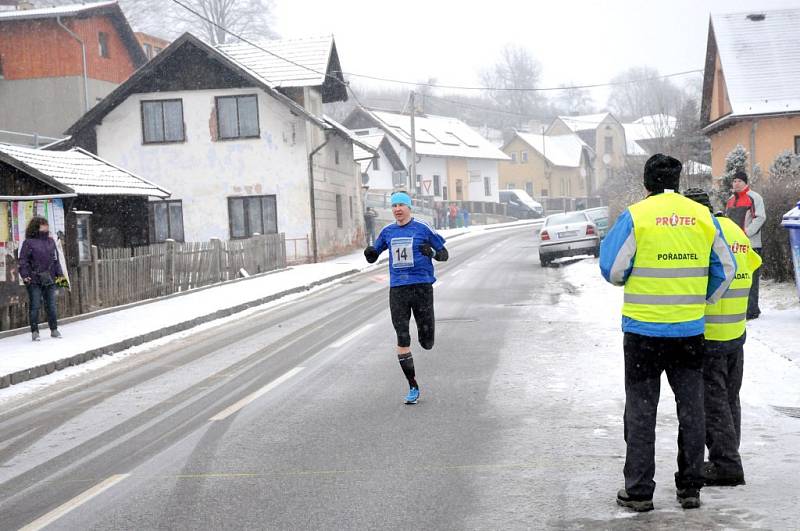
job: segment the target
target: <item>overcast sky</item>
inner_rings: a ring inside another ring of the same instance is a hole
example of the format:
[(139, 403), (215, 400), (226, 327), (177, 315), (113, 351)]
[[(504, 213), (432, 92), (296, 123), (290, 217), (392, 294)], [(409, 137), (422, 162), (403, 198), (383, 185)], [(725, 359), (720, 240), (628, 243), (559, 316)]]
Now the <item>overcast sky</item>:
[[(604, 1), (576, 0), (497, 0), (474, 2), (451, 0), (347, 0), (340, 2), (325, 0), (275, 0), (277, 30), (284, 38), (334, 33), (344, 71), (416, 81), (436, 77), (441, 84), (477, 85), (479, 70), (494, 61), (499, 51), (506, 43), (513, 42), (528, 48), (543, 66), (543, 85), (603, 83), (627, 67), (646, 64), (656, 67), (663, 74), (703, 68), (709, 12), (731, 12), (800, 6), (800, 0), (626, 0)], [(594, 100), (605, 100), (604, 92), (595, 91)]]

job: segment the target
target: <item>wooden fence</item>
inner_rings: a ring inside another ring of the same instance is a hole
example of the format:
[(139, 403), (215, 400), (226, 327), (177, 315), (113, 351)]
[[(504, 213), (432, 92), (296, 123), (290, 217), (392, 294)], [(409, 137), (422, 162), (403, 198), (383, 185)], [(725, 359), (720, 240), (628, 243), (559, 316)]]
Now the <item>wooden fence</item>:
[[(71, 291), (62, 290), (58, 298), (59, 317), (65, 317), (177, 293), (234, 279), (286, 267), (286, 242), (283, 234), (257, 235), (245, 240), (222, 241), (217, 239), (206, 242), (169, 242), (134, 248), (92, 248), (92, 260), (70, 270)], [(28, 324), (28, 301), (26, 296), (20, 295), (14, 304), (0, 309), (0, 330), (22, 327)], [(43, 310), (40, 317), (44, 318)]]

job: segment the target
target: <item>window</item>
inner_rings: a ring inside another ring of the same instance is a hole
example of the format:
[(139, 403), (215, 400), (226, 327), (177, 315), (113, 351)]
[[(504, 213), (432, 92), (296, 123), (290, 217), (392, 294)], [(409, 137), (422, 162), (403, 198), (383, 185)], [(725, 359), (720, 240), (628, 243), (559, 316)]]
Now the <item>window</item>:
[(340, 155), (338, 150), (335, 150), (334, 154), (335, 156), (335, 164), (338, 165), (340, 164)]
[(463, 182), (461, 179), (457, 179), (456, 182), (456, 200), (460, 201), (463, 200)]
[(533, 197), (534, 193), (534, 189), (533, 182), (527, 182), (526, 181), (525, 186), (526, 193), (532, 197)]
[(514, 183), (508, 183), (507, 185), (507, 189), (510, 190), (516, 189), (516, 184)]
[(443, 201), (447, 201), (449, 199), (448, 192), (448, 188), (446, 185), (442, 187), (442, 197)]
[(422, 177), (421, 173), (416, 175), (415, 188), (415, 192), (418, 196), (422, 194), (421, 186), (422, 188)]
[(433, 175), (433, 188), (434, 196), (441, 196), (441, 179), (439, 175)]
[(230, 139), (255, 138), (260, 137), (257, 95), (246, 95), (244, 96), (228, 96), (216, 98), (218, 133), (219, 138), (225, 140)]
[[(796, 154), (800, 155), (800, 136), (795, 136), (794, 141), (794, 148), (795, 154)], [(2, 73), (0, 70), (0, 75), (1, 77)]]
[(109, 37), (107, 33), (103, 32), (99, 32), (98, 36), (99, 48), (99, 52), (101, 57), (106, 58), (110, 58), (109, 47)]
[(612, 155), (613, 153), (613, 137), (611, 136), (605, 136), (604, 153), (607, 154)]
[(141, 101), (143, 137), (143, 143), (156, 143), (183, 142), (185, 139), (183, 117), (182, 100), (165, 100)]
[(148, 203), (150, 223), (150, 235), (151, 243), (161, 243), (168, 239), (179, 241), (184, 241), (184, 232), (182, 206), (182, 200), (168, 200)]
[(511, 152), (510, 154), (511, 160), (511, 164), (516, 164), (517, 160), (517, 153), (515, 152)]
[(549, 195), (549, 193), (548, 189), (542, 189), (541, 196), (544, 197), (548, 197)]
[(349, 206), (350, 218), (351, 220), (354, 219), (354, 212), (353, 197), (351, 196), (349, 196)]
[(230, 234), (232, 239), (248, 238), (256, 234), (274, 234), (278, 232), (277, 221), (276, 196), (271, 194), (264, 196), (230, 197), (228, 199)]
[(337, 228), (343, 228), (343, 212), (342, 197), (340, 194), (336, 194), (336, 204)]
[(373, 170), (378, 171), (380, 171), (380, 156), (377, 156), (373, 158)]
[(484, 177), (484, 186), (485, 196), (492, 196), (491, 181), (489, 177)]
[(153, 55), (153, 49), (152, 45), (148, 43), (143, 43), (143, 47), (145, 54), (148, 59), (152, 59)]
[(528, 152), (526, 151), (522, 151), (520, 154), (521, 163), (525, 164), (528, 163)]

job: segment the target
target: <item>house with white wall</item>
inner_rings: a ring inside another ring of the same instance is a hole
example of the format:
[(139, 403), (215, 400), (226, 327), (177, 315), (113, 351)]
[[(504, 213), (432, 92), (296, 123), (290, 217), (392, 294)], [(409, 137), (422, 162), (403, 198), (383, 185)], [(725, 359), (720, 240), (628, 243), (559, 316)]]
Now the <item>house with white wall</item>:
[(151, 242), (176, 237), (175, 227), (181, 224), (185, 241), (246, 238), (256, 233), (284, 233), (287, 239), (307, 238), (314, 257), (331, 256), (363, 245), (363, 221), (360, 191), (360, 169), (353, 159), (353, 137), (346, 129), (322, 116), (322, 102), (346, 100), (347, 96), (333, 37), (293, 41), (269, 41), (258, 45), (292, 62), (280, 61), (263, 49), (212, 47), (187, 33), (172, 43), (67, 130), (73, 143), (163, 184), (173, 192), (169, 201), (150, 202)]
[[(415, 116), (416, 164), (416, 178), (410, 178), (404, 187), (417, 196), (433, 198), (438, 201), (458, 200), (463, 201), (499, 202), (498, 163), (510, 158), (462, 121), (449, 117), (424, 114)], [(350, 114), (343, 124), (357, 135), (373, 135), (384, 134), (407, 168), (411, 166), (411, 116), (404, 114), (370, 110), (359, 107)]]
[(560, 135), (577, 134), (596, 154), (594, 165), (594, 178), (589, 195), (593, 195), (604, 185), (605, 181), (616, 173), (625, 169), (626, 159), (626, 137), (624, 125), (609, 112), (588, 115), (562, 116), (555, 118), (546, 131), (547, 135), (555, 136)]
[(367, 131), (362, 130), (355, 134), (359, 140), (373, 148), (375, 152), (369, 152), (358, 147), (354, 149), (355, 160), (360, 163), (362, 175), (362, 183), (369, 191), (380, 192), (391, 192), (394, 188), (394, 182), (395, 176), (405, 173), (407, 176), (407, 168), (385, 133), (381, 132), (371, 134)]

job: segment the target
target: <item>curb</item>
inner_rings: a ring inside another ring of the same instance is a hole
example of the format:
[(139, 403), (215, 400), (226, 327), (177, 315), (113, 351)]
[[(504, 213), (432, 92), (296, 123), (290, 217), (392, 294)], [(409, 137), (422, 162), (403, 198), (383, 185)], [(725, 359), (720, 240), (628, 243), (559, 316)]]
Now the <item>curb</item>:
[(219, 310), (212, 313), (133, 337), (111, 344), (34, 367), (4, 375), (0, 375), (0, 389), (50, 374), (56, 371), (81, 364), (104, 355), (109, 355), (170, 335), (187, 330), (199, 325), (235, 314), (251, 308), (271, 302), (287, 296), (310, 290), (318, 286), (349, 276), (360, 273), (361, 269), (353, 269), (315, 281), (309, 284), (293, 288), (231, 307)]

